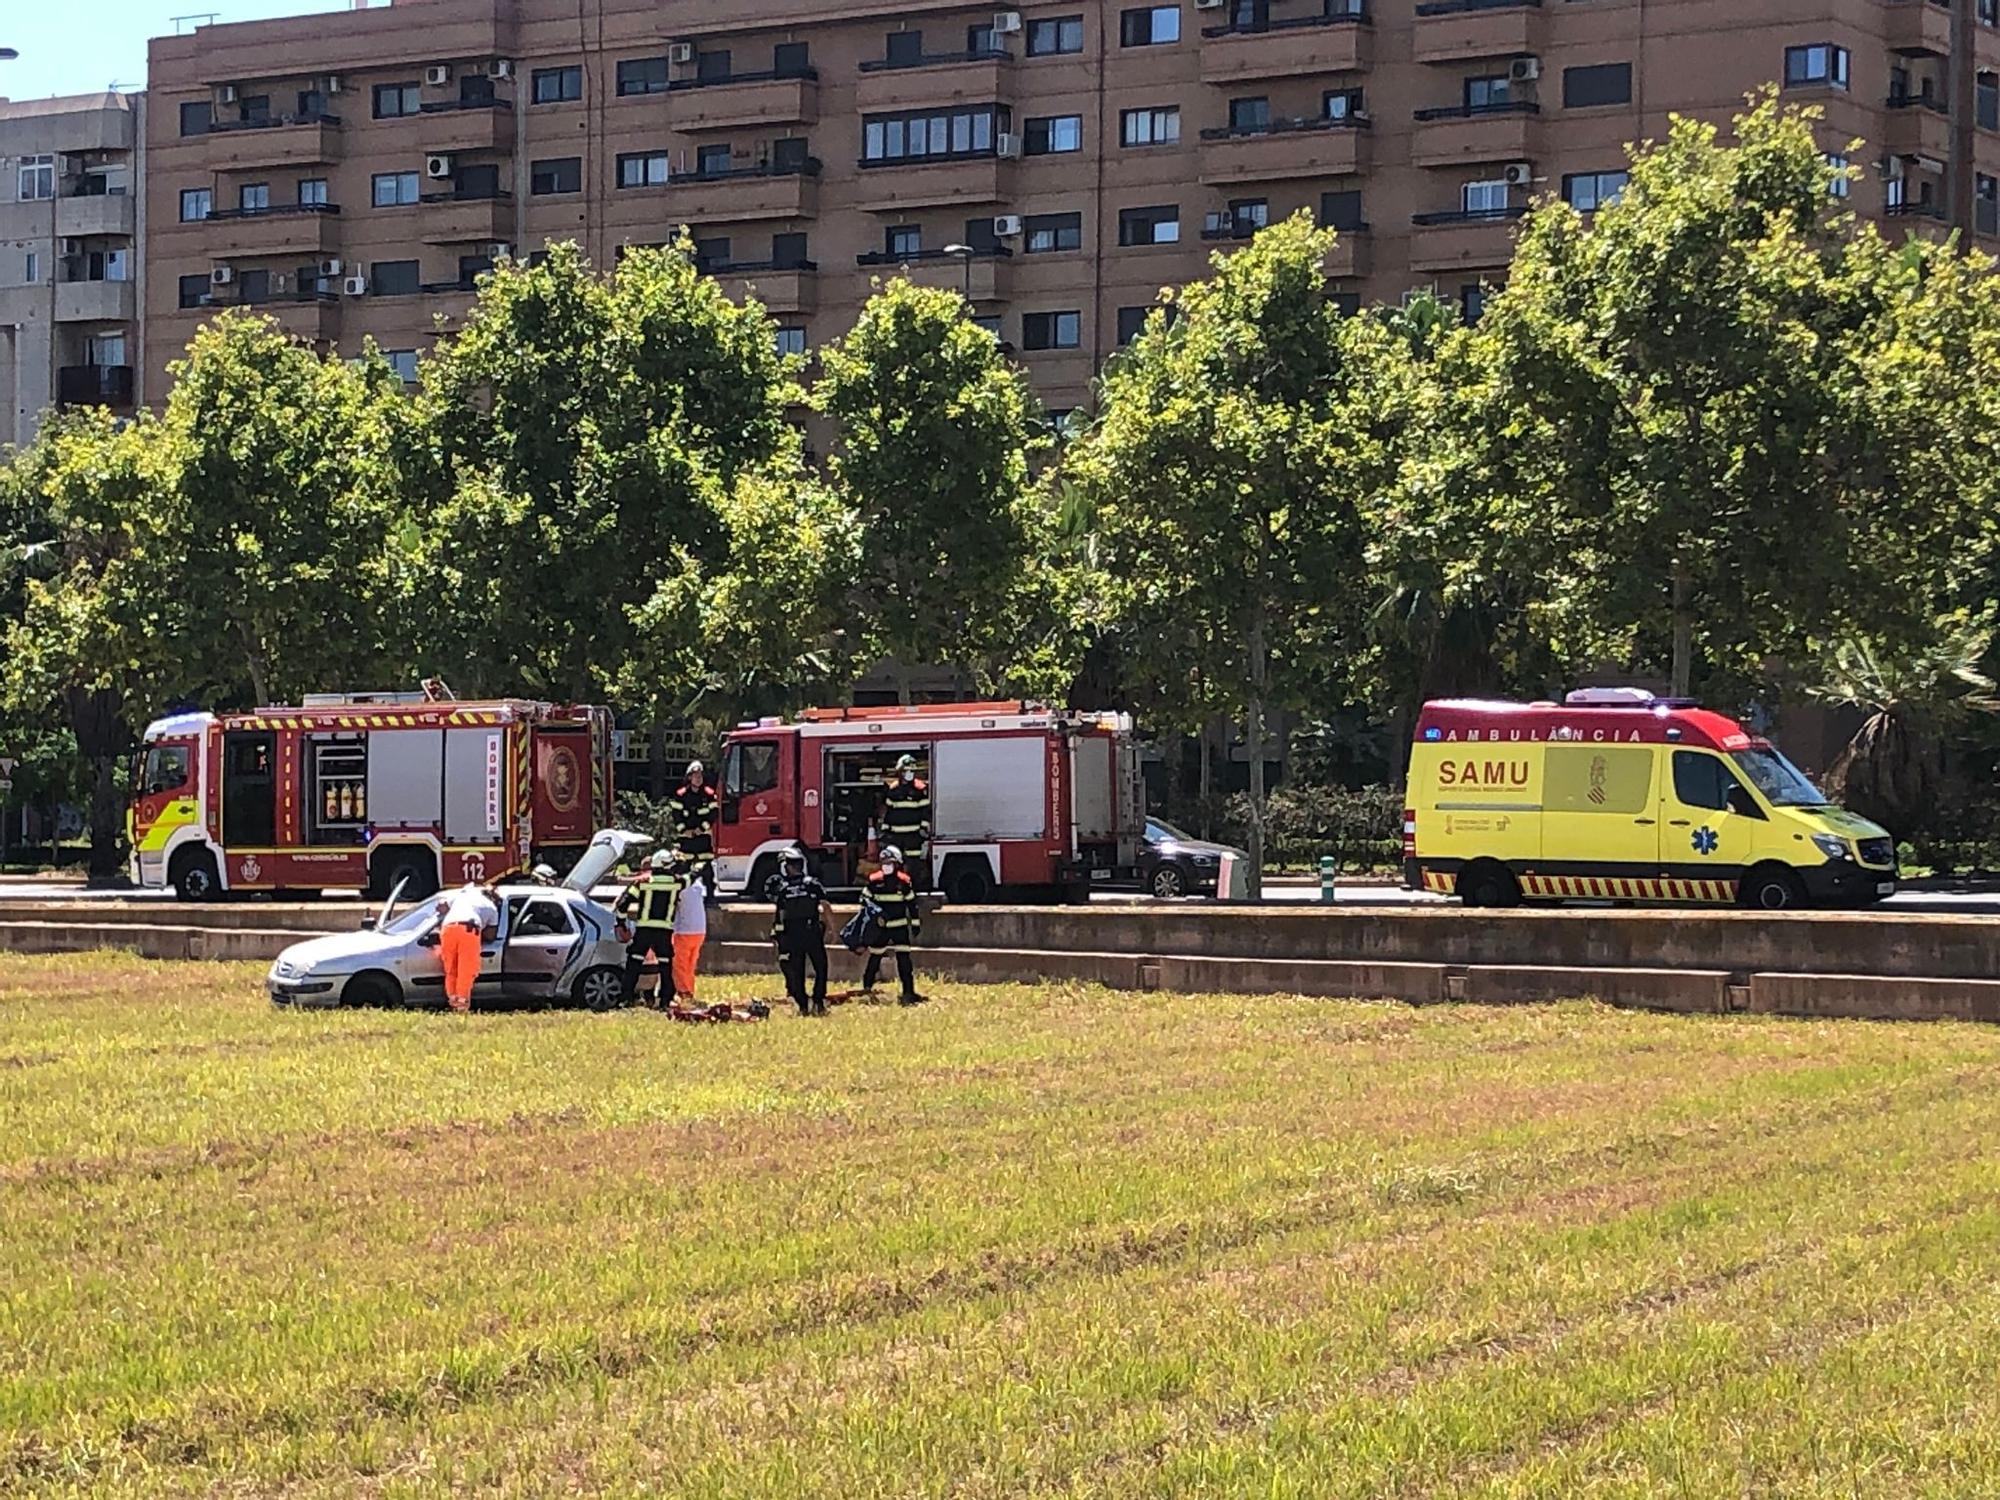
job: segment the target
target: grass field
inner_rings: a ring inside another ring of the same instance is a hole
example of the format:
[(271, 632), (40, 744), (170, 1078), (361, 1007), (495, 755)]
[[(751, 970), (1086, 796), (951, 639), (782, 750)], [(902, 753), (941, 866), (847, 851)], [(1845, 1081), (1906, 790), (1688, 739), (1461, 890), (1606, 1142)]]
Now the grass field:
[(711, 1496), (1990, 1495), (2000, 1479), (2000, 1029), (1660, 1017), (1575, 1005), (1495, 1010), (938, 986), (939, 1004), (700, 1029), (641, 1014), (276, 1014), (249, 969), (100, 956), (0, 962), (0, 1490), (234, 1493), (655, 1492)]

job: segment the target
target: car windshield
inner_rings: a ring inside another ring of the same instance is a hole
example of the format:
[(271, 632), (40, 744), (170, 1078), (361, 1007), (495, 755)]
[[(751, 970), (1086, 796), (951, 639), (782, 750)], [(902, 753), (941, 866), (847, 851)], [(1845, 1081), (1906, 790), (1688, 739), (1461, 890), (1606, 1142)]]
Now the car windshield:
[(1734, 752), (1731, 759), (1769, 803), (1783, 807), (1815, 807), (1827, 805), (1827, 799), (1809, 779), (1780, 753), (1769, 747)]
[(1146, 836), (1149, 842), (1160, 842), (1173, 840), (1186, 842), (1190, 836), (1179, 828), (1161, 819), (1148, 819)]
[(399, 935), (416, 935), (438, 920), (433, 901), (426, 900), (407, 910), (380, 930), (385, 933)]

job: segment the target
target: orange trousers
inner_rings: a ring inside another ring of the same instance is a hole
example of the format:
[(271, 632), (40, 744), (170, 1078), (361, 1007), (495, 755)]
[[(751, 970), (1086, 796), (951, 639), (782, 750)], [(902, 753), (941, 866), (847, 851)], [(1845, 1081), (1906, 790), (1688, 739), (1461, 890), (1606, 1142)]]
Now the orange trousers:
[(447, 924), (442, 928), (440, 936), (440, 952), (444, 969), (445, 994), (450, 1008), (456, 1011), (468, 1011), (474, 986), (481, 967), (481, 935), (478, 930), (461, 924)]
[(672, 980), (674, 994), (679, 998), (692, 999), (696, 991), (696, 976), (699, 954), (705, 940), (705, 934), (675, 934), (673, 938)]

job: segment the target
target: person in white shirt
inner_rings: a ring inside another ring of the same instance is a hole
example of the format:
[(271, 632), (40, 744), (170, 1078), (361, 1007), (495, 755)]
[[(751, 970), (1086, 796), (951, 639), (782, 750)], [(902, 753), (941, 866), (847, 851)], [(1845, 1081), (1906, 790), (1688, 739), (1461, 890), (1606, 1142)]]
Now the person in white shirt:
[(695, 1000), (696, 978), (699, 956), (707, 931), (706, 904), (699, 890), (689, 889), (679, 902), (674, 919), (672, 942), (673, 947), (672, 978), (676, 1001), (691, 1005)]
[(452, 1010), (461, 1013), (469, 1012), (473, 988), (481, 968), (481, 948), (486, 934), (498, 928), (499, 911), (492, 888), (469, 882), (458, 891), (440, 897), (436, 905), (441, 917), (440, 952), (444, 967), (446, 1001)]

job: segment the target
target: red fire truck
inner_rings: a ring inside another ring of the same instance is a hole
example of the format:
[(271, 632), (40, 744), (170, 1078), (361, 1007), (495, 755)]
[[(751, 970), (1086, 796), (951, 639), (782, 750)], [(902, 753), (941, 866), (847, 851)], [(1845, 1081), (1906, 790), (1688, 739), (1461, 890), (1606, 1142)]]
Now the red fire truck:
[(931, 790), (933, 835), (927, 851), (930, 882), (952, 900), (972, 903), (1004, 892), (1026, 896), (1082, 893), (1094, 883), (1133, 877), (1144, 827), (1144, 794), (1131, 719), (1124, 714), (1067, 712), (1016, 701), (846, 709), (811, 709), (792, 722), (774, 718), (739, 725), (726, 739), (719, 790), (722, 804), (715, 870), (720, 893), (759, 895), (785, 847), (803, 843), (818, 876), (830, 886), (854, 885), (871, 865), (882, 794), (900, 756), (913, 756)]
[(145, 732), (128, 820), (135, 884), (172, 887), (187, 901), (230, 892), (362, 888), (379, 895), (403, 879), (416, 897), (468, 880), (490, 880), (542, 860), (565, 869), (612, 816), (611, 715), (604, 708), (513, 700), (462, 702), (427, 694), (314, 695), (299, 705), (232, 714), (186, 713), (156, 721)]

